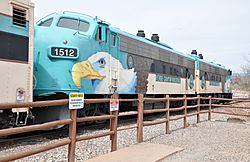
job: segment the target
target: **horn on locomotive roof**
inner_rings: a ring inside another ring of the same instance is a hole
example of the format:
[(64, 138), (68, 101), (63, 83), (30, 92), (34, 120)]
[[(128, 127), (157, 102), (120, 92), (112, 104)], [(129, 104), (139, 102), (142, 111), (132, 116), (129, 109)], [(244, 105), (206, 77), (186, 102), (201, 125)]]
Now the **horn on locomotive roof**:
[(144, 30), (138, 30), (137, 36), (141, 37), (145, 37), (145, 33)]
[(152, 34), (151, 39), (152, 40), (156, 42), (159, 42), (159, 38), (158, 34)]
[(203, 59), (203, 55), (201, 54), (199, 54), (199, 58), (202, 59)]
[(196, 50), (192, 50), (191, 54), (197, 55), (197, 51)]

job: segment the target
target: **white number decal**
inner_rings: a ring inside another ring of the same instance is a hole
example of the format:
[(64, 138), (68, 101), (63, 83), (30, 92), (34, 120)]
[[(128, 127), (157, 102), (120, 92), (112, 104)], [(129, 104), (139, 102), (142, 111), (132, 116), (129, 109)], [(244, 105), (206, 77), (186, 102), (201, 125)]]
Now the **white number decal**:
[(76, 57), (74, 55), (75, 51), (72, 49), (57, 48), (55, 48), (54, 51), (55, 51), (55, 55), (58, 56), (63, 56)]
[(55, 50), (55, 54), (58, 55), (58, 49), (56, 48)]
[(69, 55), (70, 57), (74, 57), (74, 50), (72, 49), (69, 50)]
[(67, 49), (65, 49), (65, 56), (68, 56), (69, 50)]
[(60, 56), (64, 56), (64, 49), (59, 49), (59, 54)]

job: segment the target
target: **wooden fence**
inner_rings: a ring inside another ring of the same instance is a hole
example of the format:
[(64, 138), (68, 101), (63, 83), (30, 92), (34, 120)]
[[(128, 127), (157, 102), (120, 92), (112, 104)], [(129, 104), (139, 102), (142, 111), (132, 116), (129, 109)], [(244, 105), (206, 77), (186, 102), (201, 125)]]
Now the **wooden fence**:
[[(197, 123), (201, 122), (200, 121), (200, 114), (208, 113), (208, 120), (211, 120), (211, 113), (217, 113), (230, 115), (234, 115), (245, 116), (250, 117), (250, 114), (239, 114), (226, 112), (216, 110), (217, 107), (229, 108), (246, 109), (250, 109), (250, 107), (242, 107), (228, 105), (218, 104), (213, 104), (212, 100), (213, 101), (225, 101), (230, 102), (234, 101), (239, 102), (243, 101), (246, 102), (250, 102), (250, 100), (241, 100), (217, 98), (205, 97), (199, 97), (201, 96), (194, 97), (170, 98), (168, 95), (164, 98), (144, 98), (144, 94), (138, 94), (138, 98), (134, 99), (119, 99), (119, 102), (138, 102), (137, 111), (123, 112), (113, 111), (108, 115), (98, 116), (82, 117), (77, 117), (77, 110), (70, 110), (70, 118), (68, 119), (61, 120), (49, 122), (46, 123), (20, 127), (5, 129), (0, 129), (0, 137), (21, 133), (30, 132), (38, 130), (42, 130), (52, 128), (56, 126), (63, 125), (69, 125), (69, 136), (56, 142), (30, 150), (23, 151), (12, 154), (8, 154), (0, 157), (0, 161), (10, 161), (22, 158), (43, 152), (66, 145), (68, 145), (68, 162), (75, 162), (75, 156), (76, 142), (84, 140), (87, 140), (106, 136), (110, 136), (111, 144), (111, 151), (117, 150), (117, 131), (132, 129), (137, 128), (137, 143), (143, 142), (143, 127), (148, 126), (165, 123), (166, 127), (165, 132), (170, 134), (170, 121), (176, 120), (183, 119), (183, 127), (186, 128), (187, 126), (187, 117), (193, 116), (197, 116)], [(83, 135), (77, 136), (77, 123), (80, 123), (90, 121), (97, 121), (100, 120), (110, 120), (110, 130), (102, 133), (91, 135)], [(0, 103), (0, 110), (15, 108), (30, 107), (38, 107), (57, 106), (68, 105), (68, 99), (62, 99), (64, 100), (44, 101), (25, 103)], [(137, 124), (132, 125), (128, 126), (118, 127), (118, 117), (125, 116), (130, 116), (133, 115), (137, 115)], [(144, 114), (161, 113), (159, 112), (165, 113), (166, 118), (152, 121), (144, 121)], [(99, 99), (85, 99), (85, 104), (102, 103), (109, 103), (111, 99), (117, 99), (120, 97), (115, 93), (111, 98)], [(157, 109), (144, 110), (144, 104), (144, 103), (148, 102), (165, 102), (165, 107)], [(170, 101), (179, 101), (183, 102), (183, 106), (180, 107), (170, 108)], [(175, 111), (181, 111), (184, 113), (180, 115), (170, 116), (170, 112), (174, 112)], [(193, 101), (191, 105), (187, 106), (189, 101)], [(205, 109), (202, 107), (208, 107)], [(193, 111), (187, 111), (191, 109)]]

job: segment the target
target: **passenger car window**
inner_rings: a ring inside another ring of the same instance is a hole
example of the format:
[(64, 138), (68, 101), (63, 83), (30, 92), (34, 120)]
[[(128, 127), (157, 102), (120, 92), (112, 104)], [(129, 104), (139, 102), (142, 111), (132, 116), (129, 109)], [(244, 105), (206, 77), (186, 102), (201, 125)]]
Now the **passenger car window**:
[(52, 25), (53, 18), (50, 18), (50, 19), (43, 21), (39, 24), (39, 26), (50, 27), (51, 23)]
[(166, 74), (166, 66), (164, 64), (162, 67), (162, 73), (165, 74)]
[(173, 69), (174, 68), (170, 67), (170, 75), (173, 75)]
[(75, 30), (80, 30), (78, 31), (84, 32), (88, 31), (89, 27), (89, 23), (85, 22), (80, 20), (80, 21), (76, 19), (66, 18), (60, 18), (60, 20), (58, 22), (57, 26), (60, 27), (67, 28)]
[(155, 65), (156, 64), (152, 63), (150, 68), (150, 72), (155, 73)]

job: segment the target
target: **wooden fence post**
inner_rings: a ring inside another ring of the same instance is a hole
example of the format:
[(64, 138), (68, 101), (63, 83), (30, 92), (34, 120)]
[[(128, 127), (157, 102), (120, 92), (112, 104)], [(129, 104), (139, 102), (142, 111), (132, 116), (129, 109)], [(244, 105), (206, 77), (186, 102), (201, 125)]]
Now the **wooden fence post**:
[(139, 143), (143, 142), (143, 105), (144, 99), (143, 94), (138, 94), (138, 111), (137, 126), (137, 143)]
[(211, 113), (212, 103), (212, 99), (210, 95), (209, 98), (209, 109), (208, 116), (208, 120), (211, 120)]
[(166, 98), (166, 110), (167, 108), (166, 115), (166, 134), (169, 134), (170, 132), (170, 102), (169, 95), (167, 95)]
[(188, 127), (187, 126), (187, 98), (185, 94), (184, 96), (184, 128)]
[(75, 157), (76, 141), (76, 129), (77, 121), (76, 123), (77, 114), (77, 110), (75, 109), (71, 110), (70, 111), (70, 117), (72, 121), (71, 125), (70, 123), (69, 126), (69, 137), (71, 141), (69, 145), (68, 146), (68, 162), (75, 162)]
[(196, 96), (198, 97), (197, 102), (197, 123), (201, 122), (200, 121), (200, 95)]
[[(111, 143), (111, 152), (112, 152), (117, 150), (117, 133), (118, 117), (118, 111), (112, 111), (111, 110), (110, 115), (115, 115), (115, 118), (110, 119), (110, 131), (114, 131), (114, 134), (112, 135), (110, 135)], [(118, 94), (114, 94), (110, 97), (113, 99), (119, 99), (119, 95)]]

